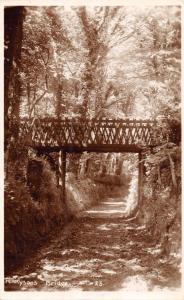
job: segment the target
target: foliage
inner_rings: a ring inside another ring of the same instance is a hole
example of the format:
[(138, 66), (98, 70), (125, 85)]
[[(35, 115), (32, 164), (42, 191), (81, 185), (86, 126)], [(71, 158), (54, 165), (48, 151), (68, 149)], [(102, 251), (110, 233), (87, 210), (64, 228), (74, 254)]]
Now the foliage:
[(41, 183), (39, 197), (35, 198), (31, 197), (30, 188), (27, 184), (27, 172), (28, 156), (23, 156), (22, 150), (16, 152), (17, 156), (15, 160), (8, 164), (8, 172), (5, 187), (5, 262), (6, 272), (13, 268), (15, 268), (16, 264), (20, 264), (21, 260), (29, 253), (28, 249), (32, 251), (37, 248), (48, 235), (54, 227), (64, 225), (64, 214), (61, 202), (60, 191), (56, 187), (56, 185), (53, 179), (53, 172), (51, 172), (49, 165), (42, 159), (41, 161), (43, 165), (42, 181)]
[[(7, 152), (7, 202), (11, 207), (12, 199), (16, 199), (24, 207), (27, 190), (24, 182), (19, 190), (16, 184), (25, 180), (25, 168), (28, 158), (26, 151), (22, 160), (23, 150), (17, 146), (16, 141), (11, 142), (11, 136), (16, 136), (18, 129), (13, 122), (14, 116), (39, 118), (50, 115), (57, 118), (72, 117), (95, 117), (122, 118), (127, 117), (141, 119), (149, 118), (158, 120), (154, 135), (159, 138), (160, 142), (154, 149), (146, 149), (144, 160), (146, 171), (144, 203), (140, 209), (144, 220), (157, 243), (157, 237), (164, 243), (162, 236), (165, 231), (167, 236), (173, 226), (178, 226), (180, 217), (178, 199), (180, 195), (181, 176), (180, 172), (181, 136), (181, 118), (180, 114), (181, 98), (180, 92), (181, 60), (181, 24), (180, 7), (174, 6), (156, 6), (147, 8), (114, 6), (106, 7), (99, 7), (27, 7), (25, 19), (23, 25), (23, 39), (19, 38), (19, 49), (22, 44), (21, 59), (21, 69), (14, 63), (16, 71), (12, 85), (6, 88), (8, 92), (12, 97), (11, 110), (6, 109), (5, 116), (11, 118), (9, 146)], [(133, 166), (132, 175), (135, 168), (134, 160), (118, 154), (103, 154), (99, 156), (88, 153), (84, 155), (77, 155), (68, 161), (68, 171), (74, 170), (79, 180), (87, 176), (112, 176), (120, 178), (123, 174), (122, 165), (127, 159)], [(44, 171), (39, 193), (45, 203), (41, 209), (34, 203), (34, 213), (38, 209), (49, 212), (51, 203), (57, 199), (56, 207), (59, 207), (58, 192), (51, 178), (52, 173), (42, 160), (44, 167)], [(31, 195), (27, 196), (29, 203), (33, 203)], [(37, 218), (43, 219), (42, 211)], [(21, 112), (19, 111), (20, 105), (21, 99)], [(7, 41), (5, 47), (9, 47)]]
[(27, 8), (27, 15), (24, 24), (24, 32), (21, 75), (23, 84), (22, 113), (31, 116), (50, 114), (60, 116), (91, 116), (122, 117), (126, 116), (137, 117), (166, 117), (174, 112), (178, 119), (180, 115), (180, 37), (181, 33), (180, 24), (180, 12), (179, 7), (151, 7), (147, 10), (121, 7), (96, 7), (92, 8), (82, 7), (76, 7), (69, 9), (61, 7), (53, 7)]
[(173, 143), (167, 143), (156, 148), (153, 153), (149, 153), (145, 154), (145, 160), (146, 172), (144, 182), (144, 188), (143, 205), (140, 209), (143, 219), (153, 239), (153, 243), (161, 243), (162, 250), (162, 254), (168, 254), (178, 251), (179, 246), (181, 243), (181, 191), (181, 148)]
[[(57, 90), (57, 86), (61, 84), (63, 74), (62, 56), (65, 51), (72, 48), (72, 46), (66, 35), (66, 31), (63, 29), (61, 20), (54, 8), (47, 8), (43, 7), (37, 8), (27, 8), (27, 15), (24, 24), (24, 37), (23, 42), (22, 65), (22, 70), (21, 75), (23, 86), (23, 94), (25, 98), (28, 111), (28, 116), (30, 117), (34, 116), (34, 111), (44, 97), (50, 101), (54, 99), (52, 93), (55, 86)], [(49, 103), (52, 108), (53, 103)], [(55, 93), (57, 93), (56, 89)]]

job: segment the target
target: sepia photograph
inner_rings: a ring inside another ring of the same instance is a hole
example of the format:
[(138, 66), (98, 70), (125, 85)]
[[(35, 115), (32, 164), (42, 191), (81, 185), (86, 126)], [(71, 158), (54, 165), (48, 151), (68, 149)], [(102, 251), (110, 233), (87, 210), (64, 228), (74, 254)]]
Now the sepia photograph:
[(172, 292), (181, 288), (181, 88), (181, 5), (147, 5), (138, 6), (134, 5), (70, 5), (54, 6), (8, 5), (3, 7), (4, 21), (4, 276), (4, 292), (59, 292), (63, 291), (100, 292)]

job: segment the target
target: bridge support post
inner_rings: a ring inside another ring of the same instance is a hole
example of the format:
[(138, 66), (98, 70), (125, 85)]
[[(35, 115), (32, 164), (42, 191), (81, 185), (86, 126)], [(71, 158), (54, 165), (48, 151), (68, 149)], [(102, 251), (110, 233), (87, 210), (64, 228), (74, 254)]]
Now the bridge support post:
[(62, 183), (61, 190), (61, 199), (64, 206), (65, 218), (66, 221), (67, 219), (67, 213), (66, 196), (66, 186), (65, 188), (66, 182), (66, 152), (64, 151), (60, 151), (59, 154), (59, 165)]
[(139, 168), (138, 177), (138, 205), (140, 206), (142, 203), (143, 187), (143, 162), (141, 162), (142, 158), (142, 154), (140, 151), (138, 155), (139, 162), (139, 166), (138, 170)]

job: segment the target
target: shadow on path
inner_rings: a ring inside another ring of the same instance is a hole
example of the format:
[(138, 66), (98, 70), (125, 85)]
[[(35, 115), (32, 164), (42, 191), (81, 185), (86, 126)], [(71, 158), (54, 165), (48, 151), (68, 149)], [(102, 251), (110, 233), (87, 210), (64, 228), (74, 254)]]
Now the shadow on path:
[(173, 290), (180, 287), (180, 272), (173, 262), (172, 257), (161, 257), (160, 252), (159, 244), (156, 248), (150, 245), (153, 243), (147, 235), (144, 227), (140, 227), (135, 223), (123, 219), (125, 208), (120, 198), (108, 198), (105, 201), (85, 212), (81, 218), (77, 220), (64, 231), (57, 233), (47, 246), (42, 247), (36, 255), (28, 260), (26, 265), (5, 279), (5, 286), (6, 290), (39, 291), (73, 290), (96, 291), (121, 291), (142, 291), (159, 290), (163, 289), (168, 290)]

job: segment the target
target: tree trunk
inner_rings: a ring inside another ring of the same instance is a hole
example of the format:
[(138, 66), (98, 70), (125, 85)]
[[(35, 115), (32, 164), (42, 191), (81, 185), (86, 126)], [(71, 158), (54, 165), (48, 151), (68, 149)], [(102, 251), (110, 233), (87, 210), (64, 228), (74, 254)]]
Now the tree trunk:
[(161, 180), (160, 167), (158, 164), (157, 167), (158, 179), (158, 183), (160, 187), (162, 183)]
[(61, 84), (59, 82), (56, 98), (57, 102), (56, 103), (56, 115), (58, 119), (61, 118), (63, 112), (62, 103), (62, 91), (63, 89)]
[[(5, 38), (5, 50), (4, 54), (5, 58), (4, 67), (4, 111), (5, 117), (4, 115), (5, 137), (5, 150), (8, 143), (8, 139), (13, 136), (16, 139), (18, 132), (19, 117), (20, 99), (21, 89), (20, 74), (19, 76), (21, 61), (21, 50), (23, 34), (23, 22), (25, 14), (24, 8), (25, 7), (21, 6), (9, 7), (5, 8), (4, 34)], [(10, 118), (14, 117), (14, 121), (17, 129), (11, 132), (10, 123)], [(10, 100), (10, 86), (13, 91), (13, 100)], [(11, 114), (9, 117), (9, 110), (11, 106)], [(11, 80), (13, 81), (13, 86), (11, 81)]]
[(172, 159), (170, 154), (168, 152), (168, 155), (170, 163), (171, 174), (172, 178), (173, 186), (176, 188), (177, 185), (175, 172), (174, 165), (174, 163)]

